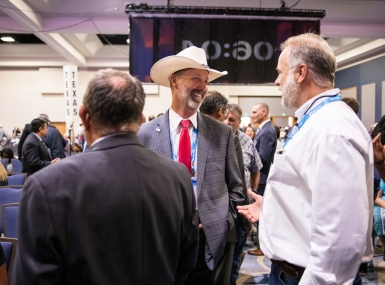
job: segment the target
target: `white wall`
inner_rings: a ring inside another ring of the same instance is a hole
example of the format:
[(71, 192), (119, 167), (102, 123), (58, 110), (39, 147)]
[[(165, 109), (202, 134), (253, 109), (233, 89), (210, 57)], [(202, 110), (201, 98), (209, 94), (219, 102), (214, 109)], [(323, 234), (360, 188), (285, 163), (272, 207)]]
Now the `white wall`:
[[(41, 113), (48, 114), (52, 122), (65, 122), (65, 109), (61, 68), (34, 68), (14, 69), (2, 68), (0, 71), (0, 122), (6, 131), (11, 132), (14, 127), (18, 127), (22, 128)], [(240, 85), (209, 85), (209, 90), (217, 90), (230, 99), (230, 102), (238, 103), (238, 96), (279, 96), (280, 92), (276, 86)], [(171, 92), (170, 88), (159, 86), (157, 89), (155, 84), (143, 84), (147, 96), (144, 111), (146, 118), (150, 115), (156, 115), (168, 109), (171, 104)], [(78, 91), (77, 91), (79, 102), (81, 102), (87, 86), (88, 82), (96, 72), (96, 70), (80, 70), (78, 76)], [(79, 126), (74, 126), (75, 131)]]
[[(50, 75), (46, 67), (42, 73), (39, 69), (26, 69), (22, 70), (14, 69), (0, 69), (0, 86), (1, 90), (0, 95), (0, 123), (7, 132), (11, 132), (14, 127), (18, 127), (23, 128), (25, 124), (30, 122), (41, 113), (47, 113), (52, 122), (65, 122), (65, 111), (62, 74), (58, 68), (53, 69)], [(95, 71), (80, 71), (78, 88), (79, 100), (81, 102), (85, 91), (87, 82), (94, 75)], [(40, 93), (44, 90), (49, 90), (53, 93)]]

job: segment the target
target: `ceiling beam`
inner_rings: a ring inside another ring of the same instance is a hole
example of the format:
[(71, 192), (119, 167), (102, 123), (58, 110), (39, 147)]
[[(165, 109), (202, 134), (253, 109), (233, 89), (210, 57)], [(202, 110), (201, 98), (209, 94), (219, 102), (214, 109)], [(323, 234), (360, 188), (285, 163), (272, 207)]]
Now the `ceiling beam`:
[(0, 3), (5, 6), (10, 8), (2, 8), (2, 10), (28, 30), (29, 30), (33, 33), (39, 38), (65, 58), (70, 62), (78, 66), (86, 66), (86, 58), (64, 38), (64, 37), (57, 33), (52, 33), (44, 32), (43, 20), (39, 14), (33, 12), (33, 8), (28, 5), (22, 0), (0, 0)]

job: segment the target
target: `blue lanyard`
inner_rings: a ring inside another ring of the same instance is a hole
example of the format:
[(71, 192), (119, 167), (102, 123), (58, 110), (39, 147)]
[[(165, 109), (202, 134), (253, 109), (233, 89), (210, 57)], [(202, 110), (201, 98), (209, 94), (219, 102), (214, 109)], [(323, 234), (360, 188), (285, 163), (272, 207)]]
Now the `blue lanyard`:
[(293, 126), (293, 127), (287, 136), (287, 138), (283, 146), (284, 148), (287, 144), (302, 127), (311, 116), (313, 115), (320, 109), (327, 104), (333, 102), (342, 100), (342, 98), (340, 95), (336, 95), (331, 97), (330, 97), (318, 105), (303, 117), (300, 121), (300, 122)]
[[(194, 126), (192, 138), (192, 143), (191, 160), (191, 164), (192, 176), (196, 176), (195, 175), (194, 163), (196, 158), (197, 142), (198, 132), (196, 128)], [(178, 162), (176, 153), (175, 153), (173, 145), (172, 144), (172, 148), (173, 160)]]

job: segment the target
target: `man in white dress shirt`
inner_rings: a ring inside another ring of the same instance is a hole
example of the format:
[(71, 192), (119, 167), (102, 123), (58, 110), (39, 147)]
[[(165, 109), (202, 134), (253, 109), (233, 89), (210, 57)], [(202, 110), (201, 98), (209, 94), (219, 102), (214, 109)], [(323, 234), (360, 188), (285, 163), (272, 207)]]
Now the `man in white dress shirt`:
[(254, 222), (259, 220), (261, 247), (266, 256), (272, 260), (270, 284), (361, 284), (360, 278), (356, 278), (360, 263), (369, 261), (373, 254), (371, 239), (373, 204), (373, 151), (370, 137), (359, 119), (341, 99), (339, 89), (333, 89), (336, 66), (335, 56), (325, 40), (315, 34), (303, 34), (289, 39), (281, 45), (282, 51), (276, 68), (279, 74), (276, 83), (282, 91), (282, 103), (285, 108), (297, 108), (295, 115), (298, 119), (298, 123), (289, 134), (283, 149), (278, 150), (270, 172), (264, 197), (250, 193), (257, 201), (252, 205), (238, 207), (239, 211)]

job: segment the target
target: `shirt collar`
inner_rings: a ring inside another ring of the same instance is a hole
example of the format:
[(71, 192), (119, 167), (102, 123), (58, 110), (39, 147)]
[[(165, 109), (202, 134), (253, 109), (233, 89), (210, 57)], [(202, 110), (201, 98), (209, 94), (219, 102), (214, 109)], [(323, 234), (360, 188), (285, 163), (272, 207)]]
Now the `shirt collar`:
[(42, 138), (38, 135), (37, 134), (32, 132), (41, 142), (42, 140)]
[[(295, 113), (295, 115), (298, 119), (298, 121), (303, 117), (305, 113), (308, 109), (313, 103), (314, 101), (323, 96), (329, 96), (336, 95), (340, 93), (340, 89), (336, 88), (335, 89), (331, 89), (320, 94), (310, 99), (301, 106)], [(311, 107), (314, 107), (321, 103), (324, 100), (319, 100)], [(325, 100), (328, 98), (322, 98)]]
[[(181, 121), (184, 120), (181, 116), (178, 115), (171, 107), (169, 110), (169, 114), (170, 126), (172, 130), (175, 130), (179, 126)], [(195, 112), (192, 116), (188, 118), (190, 120), (196, 130), (197, 128), (197, 112)]]
[(109, 137), (119, 134), (120, 133), (116, 133), (112, 134), (100, 137), (93, 142), (91, 146), (94, 146), (96, 144)]
[(270, 122), (270, 119), (269, 119), (265, 121), (260, 124), (258, 128), (262, 129), (264, 125), (268, 122)]

